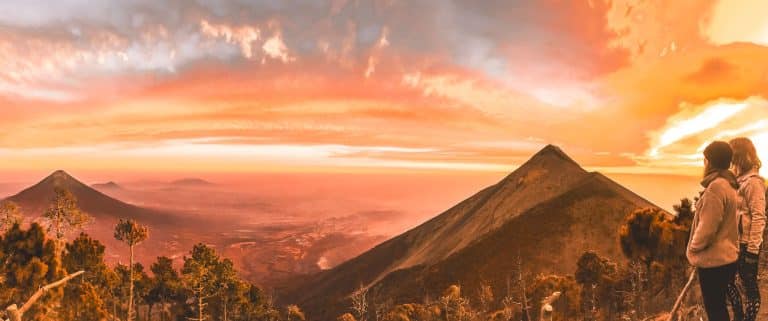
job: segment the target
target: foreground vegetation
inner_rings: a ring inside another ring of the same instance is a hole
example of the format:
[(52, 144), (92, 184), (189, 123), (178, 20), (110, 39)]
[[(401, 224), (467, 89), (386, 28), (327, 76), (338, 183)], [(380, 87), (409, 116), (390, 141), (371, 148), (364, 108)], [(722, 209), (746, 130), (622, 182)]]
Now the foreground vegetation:
[(65, 285), (45, 291), (23, 315), (23, 320), (50, 321), (76, 320), (81, 321), (121, 320), (150, 321), (194, 320), (205, 321), (288, 320), (304, 320), (303, 314), (295, 305), (281, 309), (274, 306), (271, 297), (258, 287), (239, 278), (231, 260), (220, 258), (214, 249), (204, 244), (196, 244), (184, 258), (180, 269), (176, 269), (171, 258), (160, 256), (147, 268), (139, 263), (133, 263), (133, 247), (149, 237), (147, 228), (132, 220), (120, 220), (115, 229), (115, 239), (125, 242), (130, 252), (130, 265), (118, 264), (110, 268), (104, 261), (105, 248), (101, 242), (82, 232), (68, 243), (65, 238), (68, 233), (81, 229), (88, 220), (87, 216), (78, 209), (76, 199), (68, 191), (58, 190), (43, 218), (44, 224), (32, 223), (26, 229), (22, 227), (23, 216), (13, 203), (7, 202), (0, 203), (0, 227), (2, 231), (0, 238), (0, 306), (9, 308), (4, 319), (12, 317), (10, 310), (21, 307), (41, 288), (77, 271), (85, 271), (80, 277), (68, 279)]
[[(204, 244), (197, 244), (183, 258), (183, 263), (177, 269), (169, 257), (158, 257), (148, 268), (133, 261), (134, 247), (151, 236), (149, 230), (134, 220), (121, 220), (115, 227), (115, 238), (125, 244), (130, 259), (128, 265), (107, 266), (104, 259), (105, 248), (101, 242), (82, 232), (70, 241), (65, 237), (81, 229), (89, 219), (77, 206), (77, 202), (68, 191), (59, 190), (43, 216), (43, 224), (32, 223), (24, 229), (22, 215), (13, 203), (3, 202), (0, 207), (0, 306), (9, 308), (4, 319), (13, 318), (12, 310), (24, 306), (23, 320), (76, 321), (153, 321), (193, 320), (204, 321), (286, 320), (294, 321), (311, 319), (296, 305), (276, 307), (272, 297), (258, 287), (239, 278), (232, 261), (220, 257), (214, 249)], [(629, 214), (620, 228), (620, 241), (625, 257), (617, 263), (589, 250), (582, 254), (572, 275), (527, 275), (524, 259), (519, 258), (516, 271), (509, 271), (506, 284), (483, 284), (477, 289), (465, 289), (459, 284), (448, 287), (441, 295), (418, 302), (399, 302), (394, 298), (381, 298), (375, 289), (362, 286), (348, 298), (349, 311), (337, 317), (339, 321), (379, 321), (570, 320), (601, 321), (606, 320), (644, 320), (658, 316), (671, 307), (688, 276), (689, 270), (684, 254), (692, 216), (691, 201), (683, 200), (672, 217), (660, 209), (641, 209)], [(696, 291), (687, 297), (676, 319), (693, 320), (701, 314)], [(61, 285), (42, 291), (38, 290), (53, 283)], [(37, 293), (36, 302), (26, 304)]]
[[(659, 209), (641, 209), (628, 214), (620, 229), (620, 243), (625, 257), (618, 263), (589, 250), (581, 255), (572, 275), (527, 275), (524, 260), (519, 259), (517, 271), (510, 271), (506, 284), (482, 284), (478, 288), (466, 289), (459, 284), (449, 286), (439, 297), (425, 298), (420, 302), (399, 302), (377, 296), (376, 287), (368, 288), (361, 286), (349, 299), (349, 312), (338, 317), (337, 321), (443, 321), (560, 320), (610, 321), (617, 320), (668, 320), (670, 311), (692, 272), (684, 255), (693, 214), (691, 201), (685, 199), (675, 207), (676, 215), (672, 216)], [(700, 295), (694, 286), (692, 291), (682, 301), (682, 306), (674, 316), (673, 320), (698, 320), (701, 316)]]

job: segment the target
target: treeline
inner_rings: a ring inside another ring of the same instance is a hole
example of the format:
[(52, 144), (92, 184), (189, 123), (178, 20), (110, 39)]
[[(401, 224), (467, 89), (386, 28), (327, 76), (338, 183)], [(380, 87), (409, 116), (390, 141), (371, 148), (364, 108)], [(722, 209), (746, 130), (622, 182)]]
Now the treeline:
[(125, 243), (130, 254), (130, 263), (108, 266), (104, 261), (105, 246), (100, 242), (83, 233), (67, 243), (65, 235), (81, 228), (90, 218), (78, 209), (76, 199), (66, 190), (58, 190), (50, 206), (43, 215), (43, 224), (32, 223), (25, 230), (22, 226), (23, 217), (16, 205), (7, 201), (0, 204), (0, 227), (2, 231), (0, 238), (0, 309), (9, 311), (3, 319), (13, 319), (10, 311), (18, 309), (42, 287), (77, 271), (85, 272), (62, 286), (46, 291), (23, 315), (23, 320), (48, 321), (104, 321), (119, 320), (152, 321), (189, 321), (305, 320), (303, 313), (297, 306), (278, 308), (273, 305), (272, 298), (258, 287), (239, 278), (232, 261), (219, 256), (214, 249), (204, 244), (196, 244), (184, 258), (180, 269), (175, 269), (171, 258), (161, 256), (148, 267), (133, 262), (133, 247), (150, 237), (147, 228), (132, 220), (121, 220), (115, 228), (115, 238)]
[[(619, 231), (621, 245), (625, 260), (615, 262), (589, 250), (581, 255), (571, 275), (544, 274), (531, 277), (525, 274), (525, 261), (518, 258), (517, 271), (509, 271), (506, 284), (482, 284), (476, 288), (466, 289), (458, 284), (450, 286), (438, 297), (426, 298), (421, 302), (399, 302), (378, 296), (375, 288), (360, 287), (349, 299), (349, 312), (338, 316), (337, 321), (435, 321), (582, 320), (586, 321), (647, 320), (657, 317), (667, 321), (665, 313), (671, 309), (690, 272), (685, 253), (693, 213), (691, 200), (684, 199), (674, 207), (677, 214), (673, 216), (661, 210), (653, 208), (640, 209), (627, 215)], [(699, 293), (691, 293), (675, 320), (697, 320), (701, 313)], [(616, 242), (607, 238), (605, 242)]]
[[(90, 218), (78, 208), (73, 194), (59, 189), (49, 208), (42, 214), (43, 224), (33, 223), (25, 230), (18, 207), (9, 202), (0, 203), (0, 307), (7, 307), (8, 311), (19, 308), (42, 287), (78, 271), (86, 271), (63, 286), (46, 291), (23, 315), (23, 320), (50, 321), (188, 321), (303, 320), (308, 319), (297, 305), (276, 308), (271, 297), (258, 287), (239, 278), (232, 261), (219, 256), (214, 249), (204, 244), (196, 244), (184, 258), (180, 269), (174, 268), (172, 258), (160, 257), (148, 267), (133, 262), (134, 247), (150, 237), (148, 229), (134, 220), (121, 220), (115, 227), (114, 238), (125, 243), (130, 264), (109, 266), (104, 261), (105, 246), (83, 232), (69, 242), (64, 236), (81, 228)], [(646, 320), (670, 308), (687, 277), (689, 270), (684, 254), (693, 215), (691, 202), (685, 198), (676, 208), (675, 217), (659, 209), (640, 209), (629, 214), (620, 228), (620, 243), (625, 259), (617, 263), (590, 251), (582, 253), (572, 275), (526, 275), (525, 260), (518, 258), (517, 271), (508, 271), (507, 284), (481, 284), (478, 288), (466, 289), (458, 284), (450, 286), (438, 297), (425, 299), (421, 302), (399, 302), (394, 298), (382, 298), (372, 289), (362, 286), (349, 297), (349, 311), (337, 317), (338, 321), (376, 321), (583, 320), (587, 321)], [(697, 293), (692, 293), (677, 320), (694, 320), (701, 312)]]

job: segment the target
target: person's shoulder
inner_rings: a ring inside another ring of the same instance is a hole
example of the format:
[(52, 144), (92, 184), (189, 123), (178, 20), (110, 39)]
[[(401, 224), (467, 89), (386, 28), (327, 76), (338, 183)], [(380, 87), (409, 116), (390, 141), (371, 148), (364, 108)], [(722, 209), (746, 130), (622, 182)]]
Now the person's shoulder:
[(718, 193), (725, 194), (730, 193), (734, 193), (737, 191), (733, 186), (726, 178), (718, 177), (710, 183), (707, 189), (713, 192)]
[(746, 189), (747, 188), (752, 189), (756, 189), (760, 191), (765, 191), (766, 187), (766, 182), (764, 178), (762, 176), (755, 174), (750, 177), (744, 184)]

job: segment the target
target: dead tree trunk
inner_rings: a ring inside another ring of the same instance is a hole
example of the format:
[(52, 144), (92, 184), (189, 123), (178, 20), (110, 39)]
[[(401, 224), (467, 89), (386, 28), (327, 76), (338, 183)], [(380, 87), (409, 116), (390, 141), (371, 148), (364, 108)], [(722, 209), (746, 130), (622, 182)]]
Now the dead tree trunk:
[(539, 317), (540, 321), (552, 321), (554, 314), (554, 309), (552, 305), (561, 295), (561, 292), (557, 291), (548, 296), (543, 301), (542, 299)]
[(669, 316), (668, 321), (673, 321), (681, 305), (683, 300), (690, 288), (696, 275), (696, 270), (694, 269), (690, 274), (689, 279), (676, 300), (675, 304), (674, 304)]
[(9, 321), (22, 321), (24, 313), (28, 311), (36, 301), (37, 301), (49, 290), (62, 285), (73, 278), (78, 276), (84, 273), (84, 271), (79, 271), (66, 276), (57, 281), (44, 286), (39, 289), (19, 308), (14, 304), (7, 307), (6, 310), (9, 316)]

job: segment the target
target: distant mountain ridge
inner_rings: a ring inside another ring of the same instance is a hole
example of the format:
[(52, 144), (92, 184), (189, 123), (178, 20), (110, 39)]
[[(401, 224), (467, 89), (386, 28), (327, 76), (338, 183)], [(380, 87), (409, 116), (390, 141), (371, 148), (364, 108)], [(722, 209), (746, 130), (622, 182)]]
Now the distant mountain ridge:
[(184, 179), (175, 180), (169, 183), (172, 185), (177, 186), (197, 187), (210, 186), (216, 185), (215, 184), (206, 180), (199, 178), (182, 178)]
[(349, 307), (348, 296), (360, 285), (373, 289), (383, 298), (392, 299), (395, 303), (418, 302), (427, 295), (439, 293), (449, 285), (459, 283), (473, 291), (483, 281), (501, 285), (514, 268), (518, 254), (525, 260), (529, 275), (544, 273), (572, 274), (579, 255), (589, 249), (618, 260), (623, 260), (618, 239), (618, 227), (628, 213), (638, 208), (658, 207), (599, 173), (589, 173), (558, 147), (549, 144), (517, 169), (496, 184), (486, 188), (430, 220), (332, 269), (285, 286), (281, 291), (285, 302), (297, 303), (315, 318), (332, 320)]
[[(42, 215), (53, 199), (57, 188), (68, 189), (77, 199), (79, 208), (91, 216), (92, 220), (83, 230), (106, 246), (108, 259), (120, 261), (126, 246), (114, 238), (114, 228), (119, 219), (133, 219), (149, 227), (150, 235), (148, 240), (138, 245), (137, 260), (147, 263), (158, 255), (177, 256), (193, 245), (201, 228), (205, 227), (212, 230), (218, 227), (217, 222), (210, 217), (197, 217), (184, 213), (179, 213), (133, 205), (111, 197), (81, 182), (62, 170), (57, 170), (36, 184), (6, 199), (18, 204), (27, 221), (42, 221)], [(79, 231), (73, 231), (72, 237)]]
[(123, 188), (122, 186), (117, 183), (113, 181), (108, 181), (110, 182), (92, 184), (91, 187), (97, 190), (122, 190)]
[(41, 215), (55, 195), (55, 189), (60, 188), (68, 190), (76, 197), (80, 208), (96, 218), (132, 218), (146, 223), (167, 224), (173, 223), (171, 219), (176, 216), (175, 214), (144, 208), (129, 204), (111, 197), (81, 182), (62, 170), (57, 170), (36, 184), (8, 198), (10, 200), (18, 204), (26, 215), (37, 216)]

